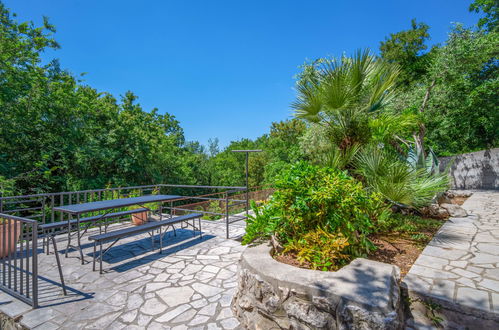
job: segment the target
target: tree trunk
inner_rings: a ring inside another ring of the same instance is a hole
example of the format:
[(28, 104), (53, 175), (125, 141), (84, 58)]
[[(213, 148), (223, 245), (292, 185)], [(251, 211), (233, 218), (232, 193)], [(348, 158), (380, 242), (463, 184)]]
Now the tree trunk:
[[(425, 127), (424, 123), (420, 123), (418, 133), (414, 135), (415, 142), (416, 144), (416, 148), (420, 148), (424, 153), (424, 139), (426, 131), (426, 127)], [(431, 95), (431, 92), (434, 87), (436, 83), (436, 79), (433, 79), (430, 85), (427, 89), (421, 106), (419, 110), (420, 113), (424, 113)]]

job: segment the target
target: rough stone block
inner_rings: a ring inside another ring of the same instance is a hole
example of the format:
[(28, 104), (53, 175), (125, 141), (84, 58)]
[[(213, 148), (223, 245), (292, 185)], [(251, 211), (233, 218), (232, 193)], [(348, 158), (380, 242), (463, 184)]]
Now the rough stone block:
[(287, 328), (312, 329), (358, 328), (397, 329), (402, 328), (399, 284), (400, 270), (395, 266), (360, 258), (353, 261), (348, 265), (335, 272), (325, 272), (298, 268), (278, 262), (271, 257), (269, 245), (260, 245), (248, 248), (243, 254), (240, 265), (238, 289), (232, 303), (232, 308), (242, 325), (250, 329)]

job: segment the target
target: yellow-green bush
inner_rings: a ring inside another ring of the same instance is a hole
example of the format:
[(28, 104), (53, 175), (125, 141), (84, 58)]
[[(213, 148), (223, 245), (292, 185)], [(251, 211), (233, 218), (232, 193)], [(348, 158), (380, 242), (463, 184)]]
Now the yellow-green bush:
[(256, 240), (266, 239), (274, 235), (284, 247), (286, 251), (293, 251), (304, 261), (310, 262), (311, 266), (318, 269), (335, 269), (354, 257), (363, 256), (370, 252), (374, 247), (367, 236), (374, 231), (374, 226), (378, 218), (385, 216), (385, 206), (380, 195), (367, 192), (359, 181), (336, 169), (315, 166), (304, 162), (300, 162), (281, 174), (274, 185), (276, 189), (271, 199), (263, 206), (255, 209), (255, 216), (249, 219), (243, 243), (247, 244)]

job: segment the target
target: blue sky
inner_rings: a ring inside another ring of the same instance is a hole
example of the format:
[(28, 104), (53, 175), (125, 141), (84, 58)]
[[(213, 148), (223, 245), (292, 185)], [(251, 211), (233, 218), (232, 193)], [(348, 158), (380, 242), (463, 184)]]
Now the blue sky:
[(292, 117), (289, 104), (294, 100), (294, 75), (299, 72), (298, 66), (307, 59), (352, 52), (357, 49), (368, 47), (377, 51), (381, 40), (391, 33), (409, 28), (411, 18), (430, 24), (431, 44), (444, 42), (453, 22), (460, 22), (468, 26), (476, 23), (477, 15), (468, 12), (469, 0), (424, 0), (290, 1), (233, 1), (201, 1), (61, 0), (4, 0), (5, 4), (18, 14), (18, 21), (33, 20), (40, 23), (42, 15), (48, 16), (57, 29), (56, 38), (63, 48), (45, 53), (45, 59), (59, 58), (62, 66), (75, 74), (86, 73), (84, 82), (101, 91), (107, 91), (118, 97), (129, 89), (139, 96), (139, 103), (147, 110), (157, 107), (161, 113), (168, 112), (176, 116), (185, 131), (186, 138), (206, 144), (209, 138), (219, 137), (221, 146), (226, 146), (230, 141), (246, 137), (254, 138), (268, 131), (270, 123)]

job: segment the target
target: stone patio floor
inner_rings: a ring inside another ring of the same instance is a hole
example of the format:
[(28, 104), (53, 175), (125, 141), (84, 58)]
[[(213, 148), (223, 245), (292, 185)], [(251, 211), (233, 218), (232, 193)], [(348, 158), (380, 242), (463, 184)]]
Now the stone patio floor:
[[(104, 257), (104, 275), (92, 271), (91, 255), (94, 247), (84, 238), (83, 243), (86, 264), (81, 266), (77, 251), (72, 251), (66, 259), (61, 252), (62, 266), (68, 290), (68, 297), (62, 294), (55, 257), (39, 252), (39, 292), (40, 308), (34, 310), (28, 305), (0, 291), (0, 311), (19, 322), (23, 327), (39, 329), (227, 329), (239, 328), (239, 324), (229, 308), (237, 282), (237, 264), (244, 247), (235, 238), (240, 237), (244, 230), (244, 220), (230, 225), (230, 239), (225, 239), (225, 222), (202, 220), (203, 239), (193, 235), (191, 230), (177, 228), (177, 236), (168, 233), (164, 241), (163, 253), (159, 254), (159, 242), (155, 244), (156, 249), (151, 252), (151, 237), (146, 234), (120, 240)], [(60, 251), (65, 249), (65, 234), (57, 237)]]
[(441, 228), (419, 257), (406, 276), (404, 280), (410, 290), (426, 297), (435, 298), (437, 301), (452, 305), (464, 313), (476, 314), (480, 313), (499, 320), (499, 191), (474, 191), (472, 196), (461, 206), (468, 212), (468, 217), (458, 218), (450, 218)]
[[(92, 246), (84, 240), (84, 250), (87, 260), (86, 265), (81, 265), (76, 251), (72, 251), (69, 258), (62, 258), (63, 269), (69, 292), (69, 296), (62, 296), (54, 255), (39, 254), (39, 275), (40, 309), (35, 309), (0, 291), (0, 312), (18, 320), (21, 325), (28, 328), (47, 329), (238, 329), (240, 325), (229, 307), (237, 284), (237, 264), (244, 247), (235, 238), (240, 237), (244, 230), (244, 221), (231, 224), (231, 239), (225, 239), (225, 221), (202, 221), (204, 235), (202, 241), (189, 230), (178, 230), (176, 238), (169, 233), (162, 255), (157, 248), (151, 252), (151, 239), (147, 234), (124, 239), (111, 249), (104, 259), (105, 275), (92, 271), (91, 258)], [(410, 291), (447, 303), (467, 313), (481, 313), (493, 318), (499, 317), (499, 191), (476, 191), (463, 205), (469, 216), (462, 218), (452, 218), (447, 221), (424, 250), (404, 279)], [(62, 251), (65, 245), (65, 237), (60, 235), (58, 245)]]

